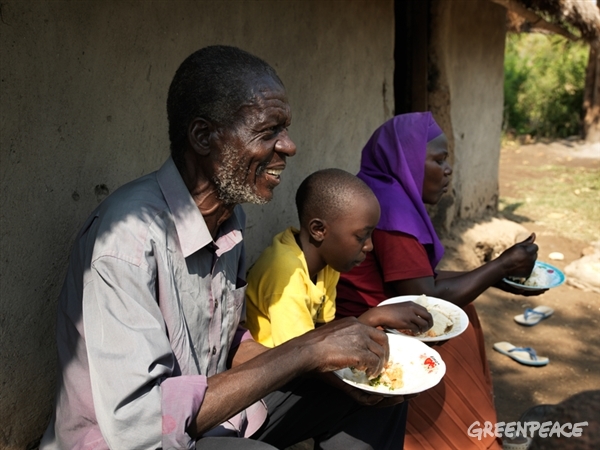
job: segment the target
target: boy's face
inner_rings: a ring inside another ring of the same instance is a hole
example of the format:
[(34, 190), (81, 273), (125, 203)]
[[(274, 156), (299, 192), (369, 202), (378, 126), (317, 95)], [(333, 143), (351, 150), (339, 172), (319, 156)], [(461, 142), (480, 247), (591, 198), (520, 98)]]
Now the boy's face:
[(375, 195), (359, 195), (346, 213), (333, 220), (326, 223), (326, 232), (320, 248), (321, 256), (327, 265), (340, 272), (347, 272), (360, 263), (366, 258), (366, 254), (373, 249), (371, 236), (380, 218), (380, 207)]

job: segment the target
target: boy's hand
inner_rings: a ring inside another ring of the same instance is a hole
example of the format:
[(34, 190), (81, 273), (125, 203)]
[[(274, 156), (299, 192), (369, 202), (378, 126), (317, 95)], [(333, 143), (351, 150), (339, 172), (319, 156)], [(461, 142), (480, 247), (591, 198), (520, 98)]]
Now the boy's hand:
[(417, 334), (423, 333), (433, 326), (433, 318), (426, 308), (411, 301), (399, 303), (372, 308), (360, 316), (358, 320), (363, 323), (375, 327), (379, 327), (390, 328), (398, 330), (409, 330)]

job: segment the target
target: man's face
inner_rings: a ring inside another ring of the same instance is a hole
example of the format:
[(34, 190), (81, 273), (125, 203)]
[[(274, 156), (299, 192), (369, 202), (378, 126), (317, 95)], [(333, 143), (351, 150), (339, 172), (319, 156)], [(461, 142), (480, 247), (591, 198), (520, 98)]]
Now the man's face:
[(286, 165), (286, 157), (295, 155), (296, 147), (290, 138), (287, 129), (291, 122), (291, 111), (283, 87), (273, 79), (266, 77), (257, 81), (256, 93), (250, 104), (244, 105), (240, 111), (242, 119), (234, 126), (221, 131), (217, 143), (220, 149), (215, 161), (213, 181), (217, 187), (220, 200), (227, 204), (253, 203), (264, 204), (272, 199), (274, 189), (280, 182), (280, 176)]

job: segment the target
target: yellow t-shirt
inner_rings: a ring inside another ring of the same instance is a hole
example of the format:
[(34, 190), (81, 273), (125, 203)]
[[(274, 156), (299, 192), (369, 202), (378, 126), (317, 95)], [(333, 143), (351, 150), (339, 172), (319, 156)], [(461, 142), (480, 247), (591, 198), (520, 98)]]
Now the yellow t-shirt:
[(316, 323), (327, 323), (335, 318), (335, 296), (339, 273), (328, 266), (318, 273), (316, 284), (311, 281), (303, 252), (297, 244), (294, 237), (299, 231), (291, 227), (274, 237), (271, 245), (265, 249), (256, 262), (248, 271), (246, 297), (247, 308), (245, 325), (250, 331), (257, 342), (269, 347), (273, 347), (314, 329)]

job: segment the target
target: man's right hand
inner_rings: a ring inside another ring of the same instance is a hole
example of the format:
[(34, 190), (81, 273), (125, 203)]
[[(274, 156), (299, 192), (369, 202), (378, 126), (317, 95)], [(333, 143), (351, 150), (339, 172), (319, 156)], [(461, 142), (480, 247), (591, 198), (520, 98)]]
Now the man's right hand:
[(312, 358), (313, 370), (320, 372), (328, 372), (348, 367), (353, 367), (366, 372), (368, 376), (376, 376), (381, 372), (389, 357), (389, 346), (386, 334), (382, 331), (361, 323), (355, 318), (350, 317), (331, 322), (292, 340), (299, 346), (299, 351), (306, 352)]
[[(361, 323), (355, 318), (347, 318), (332, 322), (266, 351), (249, 344), (242, 343), (237, 350), (235, 360), (244, 363), (234, 365), (231, 369), (207, 378), (208, 386), (200, 409), (193, 424), (187, 428), (191, 436), (197, 437), (231, 417), (246, 407), (298, 376), (309, 373), (320, 373), (329, 372), (347, 367), (354, 367), (364, 371), (370, 376), (376, 376), (381, 372), (388, 359), (389, 353), (388, 339), (384, 332)], [(395, 400), (383, 399), (379, 404), (383, 405)]]
[[(399, 395), (392, 395), (392, 396), (374, 393), (351, 386), (343, 381), (333, 373), (320, 374), (321, 379), (333, 387), (342, 391), (356, 402), (362, 405), (383, 407), (392, 406), (396, 404), (401, 403), (406, 399), (405, 396)], [(409, 398), (416, 395), (412, 395)]]

